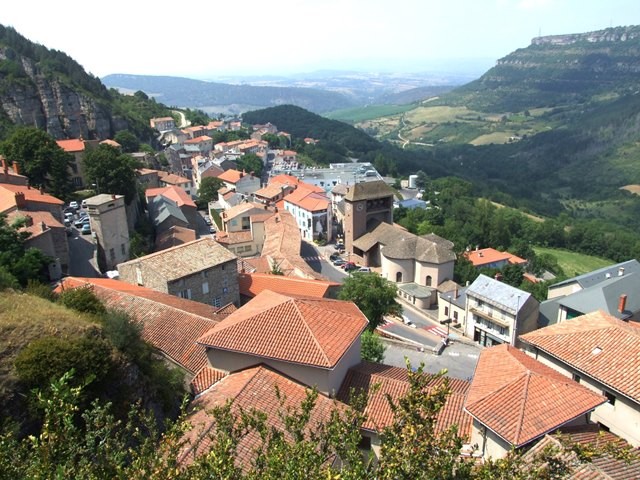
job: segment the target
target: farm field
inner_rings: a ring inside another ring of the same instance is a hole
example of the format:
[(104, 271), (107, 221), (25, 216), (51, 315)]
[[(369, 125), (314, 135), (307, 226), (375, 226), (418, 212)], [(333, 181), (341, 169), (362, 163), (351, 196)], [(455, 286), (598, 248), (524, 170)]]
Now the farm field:
[(614, 263), (610, 260), (560, 249), (540, 247), (533, 247), (536, 255), (547, 254), (554, 256), (557, 260), (559, 265), (564, 271), (567, 276), (571, 277), (582, 274), (608, 266)]

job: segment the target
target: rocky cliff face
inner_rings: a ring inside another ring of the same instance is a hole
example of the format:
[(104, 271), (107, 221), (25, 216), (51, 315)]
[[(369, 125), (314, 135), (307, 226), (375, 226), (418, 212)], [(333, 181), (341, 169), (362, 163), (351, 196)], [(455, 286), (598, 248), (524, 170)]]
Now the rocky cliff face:
[[(45, 130), (56, 139), (72, 138), (99, 139), (112, 138), (115, 131), (126, 129), (127, 125), (125, 121), (112, 119), (110, 112), (94, 98), (66, 84), (60, 79), (43, 74), (33, 60), (25, 57), (12, 58), (12, 61), (21, 63), (24, 74), (10, 80), (4, 72), (0, 72), (0, 106), (10, 120), (17, 124), (35, 126)], [(0, 61), (8, 60), (6, 48), (0, 48)]]
[(619, 27), (579, 34), (558, 35), (538, 37), (532, 39), (532, 45), (569, 45), (580, 42), (598, 43), (599, 42), (623, 42), (640, 38), (640, 28), (636, 26), (628, 26), (626, 27)]

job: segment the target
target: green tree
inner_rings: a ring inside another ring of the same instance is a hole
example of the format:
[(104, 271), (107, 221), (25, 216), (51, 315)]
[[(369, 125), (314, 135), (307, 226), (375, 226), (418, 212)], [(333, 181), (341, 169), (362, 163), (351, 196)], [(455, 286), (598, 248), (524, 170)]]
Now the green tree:
[(129, 131), (125, 130), (121, 130), (116, 133), (113, 140), (120, 144), (123, 152), (128, 153), (132, 153), (140, 151), (140, 143), (138, 139), (134, 134)]
[(366, 330), (361, 336), (361, 358), (371, 362), (382, 363), (384, 360), (385, 347), (380, 337), (370, 330)]
[(96, 315), (104, 314), (106, 310), (103, 304), (93, 290), (92, 286), (87, 286), (69, 289), (64, 289), (59, 295), (57, 301), (61, 304), (76, 311)]
[(26, 286), (29, 280), (35, 280), (43, 282), (47, 282), (47, 267), (51, 263), (51, 259), (45, 255), (40, 250), (33, 248), (25, 248), (25, 240), (31, 235), (26, 232), (19, 232), (18, 229), (22, 226), (23, 222), (17, 222), (11, 225), (6, 224), (6, 217), (0, 214), (0, 266), (6, 273), (4, 279), (7, 283), (7, 287), (13, 285), (12, 277), (22, 286)]
[(507, 284), (515, 287), (519, 288), (523, 281), (524, 268), (520, 265), (510, 264), (505, 266), (502, 270), (502, 281)]
[(256, 176), (260, 177), (262, 173), (263, 167), (263, 163), (260, 157), (255, 154), (245, 154), (236, 161), (239, 170), (243, 170), (248, 173), (253, 172)]
[(340, 300), (346, 300), (353, 301), (369, 320), (369, 329), (375, 330), (381, 323), (385, 314), (399, 315), (402, 311), (402, 307), (396, 300), (397, 289), (395, 285), (375, 273), (364, 273), (362, 274), (353, 275), (346, 279), (339, 294)]
[(69, 167), (73, 158), (59, 147), (54, 139), (44, 131), (34, 127), (22, 127), (16, 128), (8, 138), (0, 144), (0, 151), (10, 162), (15, 161), (19, 166), (21, 172), (28, 177), (29, 181), (32, 186), (45, 188), (54, 196), (65, 199), (70, 194), (72, 187), (69, 175)]
[(210, 202), (218, 199), (218, 190), (224, 186), (224, 182), (218, 178), (214, 177), (206, 177), (201, 180), (200, 187), (198, 190), (198, 199), (201, 203), (206, 205)]
[(127, 154), (123, 154), (116, 148), (105, 144), (101, 144), (96, 148), (85, 153), (84, 160), (86, 175), (89, 181), (96, 184), (97, 193), (104, 193), (124, 195), (126, 203), (130, 204), (137, 194), (136, 183), (136, 169), (138, 165), (134, 158)]

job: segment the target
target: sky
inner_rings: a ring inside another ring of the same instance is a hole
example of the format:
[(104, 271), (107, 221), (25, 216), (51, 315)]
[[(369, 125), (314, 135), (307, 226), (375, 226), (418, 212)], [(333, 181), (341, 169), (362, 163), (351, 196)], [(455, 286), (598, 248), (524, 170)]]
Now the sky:
[(325, 69), (391, 72), (424, 72), (452, 64), (461, 70), (486, 64), (487, 68), (512, 51), (529, 45), (533, 36), (586, 32), (614, 26), (640, 24), (640, 0), (240, 0), (211, 0), (184, 3), (173, 0), (116, 0), (97, 2), (74, 0), (25, 0), (5, 2), (0, 10), (0, 24), (13, 27), (25, 37), (46, 47), (63, 51), (80, 63), (88, 72), (100, 77), (110, 74), (170, 75), (204, 79), (227, 75), (273, 75), (308, 72)]

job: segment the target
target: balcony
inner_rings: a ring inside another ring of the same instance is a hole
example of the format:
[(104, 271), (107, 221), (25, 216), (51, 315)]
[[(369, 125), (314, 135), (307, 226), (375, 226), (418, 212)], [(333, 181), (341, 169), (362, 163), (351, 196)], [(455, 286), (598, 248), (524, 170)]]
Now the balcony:
[(506, 328), (510, 328), (512, 323), (510, 319), (504, 320), (493, 316), (493, 312), (487, 312), (481, 309), (477, 308), (471, 308), (470, 310), (473, 314), (485, 319), (491, 322)]

